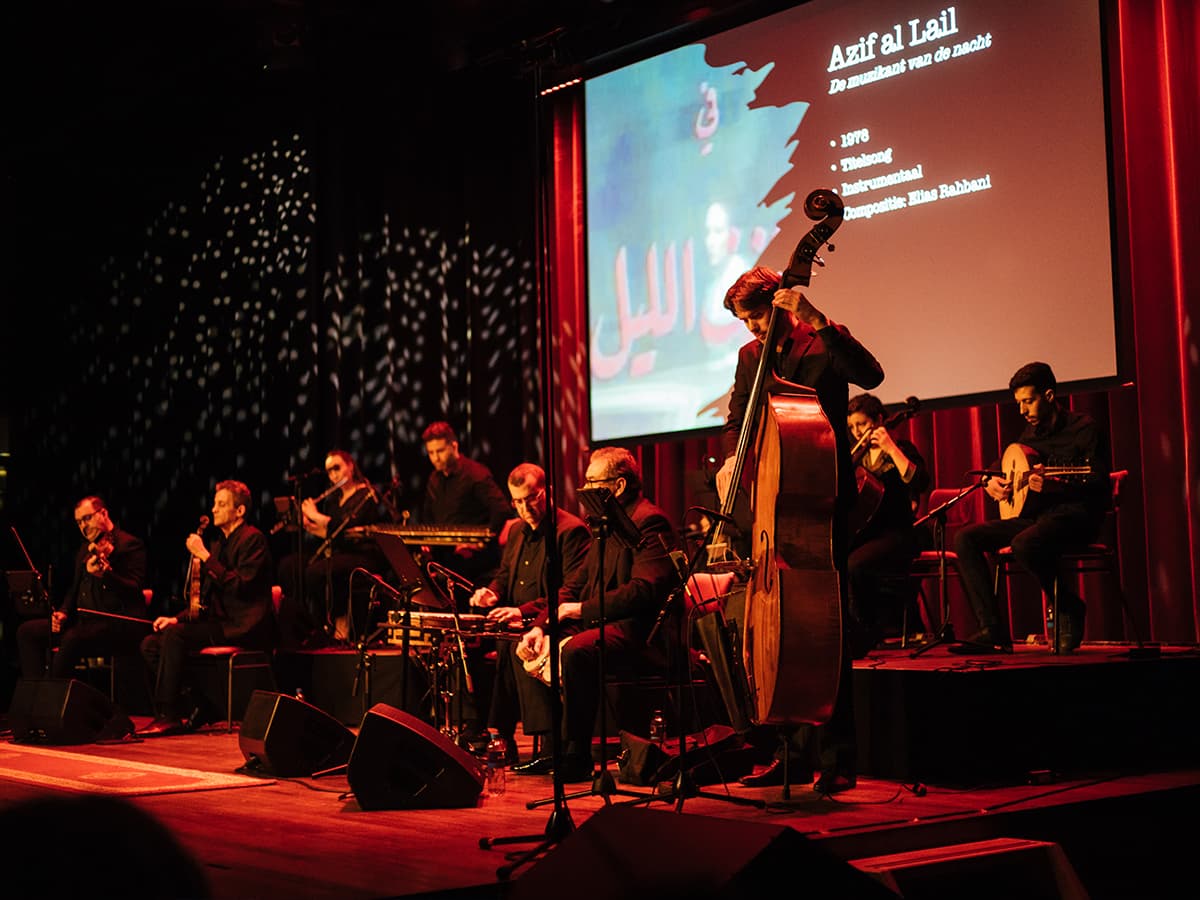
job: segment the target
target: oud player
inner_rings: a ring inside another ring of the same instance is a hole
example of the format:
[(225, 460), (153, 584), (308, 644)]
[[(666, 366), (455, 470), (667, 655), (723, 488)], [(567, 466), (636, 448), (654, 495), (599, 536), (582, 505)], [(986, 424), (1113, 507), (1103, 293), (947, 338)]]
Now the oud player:
[[(1049, 364), (1034, 361), (1019, 368), (1008, 383), (1026, 427), (1016, 441), (1033, 451), (1038, 461), (1027, 476), (1028, 495), (1018, 516), (965, 526), (954, 537), (962, 583), (980, 628), (955, 652), (1002, 652), (1012, 649), (1009, 628), (1001, 620), (986, 555), (1010, 545), (1017, 561), (1037, 577), (1043, 591), (1051, 592), (1061, 554), (1084, 547), (1098, 535), (1111, 495), (1109, 484), (1109, 452), (1106, 437), (1091, 416), (1071, 411), (1058, 400), (1056, 378)], [(1064, 583), (1059, 590), (1058, 651), (1071, 653), (1083, 640), (1085, 609), (1083, 600)], [(990, 477), (984, 487), (989, 497), (999, 503), (1012, 500), (1014, 486), (1007, 477)], [(1081, 467), (1090, 470), (1088, 474), (1061, 478), (1044, 475), (1045, 466)]]

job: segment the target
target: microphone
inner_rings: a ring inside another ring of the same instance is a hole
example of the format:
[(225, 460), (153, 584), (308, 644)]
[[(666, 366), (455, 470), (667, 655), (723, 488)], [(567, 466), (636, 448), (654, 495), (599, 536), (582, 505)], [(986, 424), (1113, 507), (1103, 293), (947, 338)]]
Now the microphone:
[(432, 561), (426, 564), (427, 569), (431, 575), (440, 575), (448, 581), (468, 591), (474, 591), (474, 584), (462, 576), (447, 567)]
[(710, 519), (732, 525), (737, 525), (733, 517), (712, 509), (700, 506), (695, 506), (690, 508), (709, 517)]
[(364, 569), (358, 569), (357, 571), (364, 575), (374, 583), (375, 587), (379, 588), (386, 592), (393, 600), (404, 604), (408, 599), (419, 587), (414, 588), (406, 585), (404, 590), (399, 590), (390, 585), (379, 576)]
[(976, 470), (970, 470), (965, 473), (970, 476), (993, 477), (1001, 478), (1006, 477), (1004, 472), (995, 470), (989, 470), (980, 469)]

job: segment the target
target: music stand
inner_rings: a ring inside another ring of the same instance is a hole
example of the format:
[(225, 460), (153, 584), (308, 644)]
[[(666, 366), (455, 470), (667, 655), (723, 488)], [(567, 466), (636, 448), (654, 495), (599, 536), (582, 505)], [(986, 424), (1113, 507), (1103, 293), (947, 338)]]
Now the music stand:
[[(18, 596), (24, 601), (26, 608), (21, 614), (31, 618), (43, 614), (39, 604), (44, 602), (47, 625), (47, 642), (45, 654), (45, 670), (48, 675), (52, 667), (54, 635), (54, 608), (49, 589), (43, 582), (40, 574), (25, 546), (16, 527), (10, 525), (11, 532), (29, 568), (28, 572), (12, 571), (6, 573), (6, 582), (11, 598), (13, 594), (13, 579), (28, 574), (28, 581), (22, 580), (23, 589)], [(52, 575), (52, 568), (48, 568), (48, 582)]]
[(936, 646), (949, 643), (957, 643), (950, 617), (946, 571), (945, 529), (949, 511), (965, 498), (986, 484), (988, 476), (983, 476), (979, 481), (959, 491), (960, 492), (912, 524), (914, 528), (932, 520), (934, 524), (935, 551), (938, 556), (939, 601), (941, 617), (941, 624), (935, 639), (910, 654), (910, 658), (916, 658)]
[(373, 535), (377, 545), (395, 574), (411, 593), (409, 599), (410, 604), (438, 610), (450, 611), (450, 601), (428, 577), (423, 567), (419, 565), (406, 544), (400, 536), (383, 532), (377, 532)]

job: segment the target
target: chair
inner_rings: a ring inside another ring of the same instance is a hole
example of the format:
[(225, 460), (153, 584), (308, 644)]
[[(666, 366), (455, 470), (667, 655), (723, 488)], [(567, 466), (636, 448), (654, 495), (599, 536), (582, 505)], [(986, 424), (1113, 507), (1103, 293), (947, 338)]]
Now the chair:
[(269, 691), (277, 691), (277, 685), (271, 665), (271, 652), (261, 650), (252, 650), (235, 646), (212, 646), (196, 651), (193, 656), (203, 659), (216, 661), (223, 669), (223, 690), (226, 720), (228, 733), (233, 733), (235, 720), (234, 712), (235, 678), (237, 673), (250, 671), (259, 673), (266, 672), (268, 676)]
[[(277, 684), (272, 666), (272, 651), (249, 649), (232, 645), (207, 647), (193, 653), (192, 657), (213, 661), (223, 667), (223, 695), (228, 734), (233, 732), (235, 719), (234, 713), (235, 679), (237, 673), (244, 672), (267, 673), (267, 689), (273, 692), (277, 690)], [(277, 618), (282, 598), (282, 590), (280, 586), (272, 585), (272, 604)]]
[[(1129, 613), (1120, 574), (1119, 555), (1116, 545), (1116, 527), (1120, 501), (1121, 486), (1128, 473), (1125, 469), (1110, 472), (1111, 502), (1101, 540), (1087, 545), (1076, 551), (1065, 553), (1060, 557), (1059, 566), (1050, 595), (1042, 591), (1043, 635), (1055, 654), (1059, 654), (1058, 631), (1060, 619), (1057, 608), (1060, 586), (1064, 577), (1079, 577), (1088, 573), (1104, 573), (1113, 577), (1123, 610), (1128, 617)], [(994, 589), (998, 597), (1001, 579), (1010, 577), (1017, 568), (1011, 547), (1004, 547), (997, 553)], [(1013, 621), (1012, 594), (1008, 590), (1009, 622)]]
[[(964, 502), (958, 502), (946, 509), (944, 523), (935, 527), (943, 527), (942, 546), (936, 547), (938, 539), (935, 531), (935, 549), (922, 551), (911, 562), (907, 576), (909, 580), (916, 582), (921, 603), (920, 611), (928, 632), (936, 631), (933, 624), (934, 618), (925, 585), (930, 579), (938, 581), (938, 614), (939, 628), (944, 628), (949, 621), (949, 603), (946, 579), (959, 576), (956, 552), (945, 549), (949, 542), (947, 532), (968, 523), (971, 518), (968, 505)], [(930, 493), (928, 507), (930, 511), (936, 511), (963, 492), (958, 488), (937, 488)], [(909, 609), (907, 604), (903, 607), (901, 647), (906, 649), (908, 642), (908, 619)]]
[(725, 597), (732, 588), (735, 576), (731, 573), (698, 572), (690, 578), (680, 606), (676, 607), (663, 623), (662, 630), (669, 658), (677, 661), (682, 669), (682, 658), (674, 654), (688, 653), (688, 683), (681, 683), (683, 671), (644, 670), (638, 665), (628, 676), (606, 675), (606, 690), (609, 721), (640, 734), (649, 720), (648, 714), (651, 710), (669, 708), (678, 699), (674, 693), (679, 688), (708, 686), (707, 668), (701, 664), (700, 654), (694, 650), (686, 628), (694, 623), (695, 617), (711, 610), (723, 608)]

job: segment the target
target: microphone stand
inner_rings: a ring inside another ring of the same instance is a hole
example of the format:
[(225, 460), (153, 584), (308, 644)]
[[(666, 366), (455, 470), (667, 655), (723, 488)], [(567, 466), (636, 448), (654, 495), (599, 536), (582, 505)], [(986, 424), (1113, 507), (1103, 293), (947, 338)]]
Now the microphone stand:
[(976, 482), (963, 489), (957, 494), (935, 509), (931, 510), (913, 524), (914, 529), (932, 519), (934, 528), (935, 548), (938, 558), (939, 601), (941, 620), (939, 630), (934, 640), (911, 653), (909, 658), (916, 658), (936, 646), (956, 642), (953, 625), (950, 618), (946, 572), (945, 530), (949, 511), (965, 498), (986, 485), (989, 476), (984, 475)]
[[(546, 512), (542, 523), (546, 531), (545, 566), (543, 574), (548, 620), (551, 709), (550, 745), (553, 770), (553, 808), (542, 834), (479, 839), (479, 845), (482, 850), (500, 843), (538, 842), (534, 848), (508, 856), (509, 862), (496, 870), (497, 878), (506, 882), (520, 867), (540, 857), (575, 830), (566, 799), (561, 773), (563, 751), (561, 730), (563, 711), (560, 691), (558, 594), (563, 581), (562, 561), (558, 541), (556, 500), (558, 456), (563, 450), (555, 428), (554, 417), (558, 408), (555, 399), (555, 337), (559, 326), (550, 302), (551, 262), (548, 241), (552, 197), (551, 178), (547, 176), (542, 130), (543, 112), (541, 91), (545, 66), (554, 55), (555, 49), (551, 40), (546, 42), (521, 42), (520, 48), (531, 53), (525, 61), (532, 76), (532, 128), (534, 203), (534, 244), (538, 314), (537, 336), (539, 343), (541, 446), (544, 452), (544, 468), (546, 476)], [(546, 43), (550, 44), (548, 57), (544, 55)]]
[[(294, 544), (295, 562), (293, 578), (294, 602), (300, 604), (300, 608), (307, 609), (307, 599), (305, 595), (305, 585), (303, 559), (303, 542), (304, 530), (302, 520), (303, 516), (300, 508), (301, 498), (301, 484), (306, 475), (288, 475), (287, 479), (292, 485), (290, 498), (292, 504), (289, 510), (289, 517), (295, 516), (294, 528), (295, 538)], [(285, 526), (294, 524), (289, 522)]]
[[(454, 592), (457, 585), (456, 579), (443, 575), (445, 581), (450, 602), (449, 610), (454, 626), (454, 638), (457, 654), (461, 663), (461, 672), (466, 695), (474, 696), (474, 686), (468, 662), (466, 646), (463, 637), (463, 630), (458, 610), (458, 601)], [(452, 729), (454, 738), (460, 738), (464, 735), (463, 691), (457, 691), (456, 723)], [(447, 725), (449, 726), (449, 711), (447, 709)]]
[[(331, 560), (333, 543), (355, 519), (368, 500), (375, 496), (373, 489), (368, 485), (361, 498), (357, 500), (354, 506), (332, 531), (327, 533), (326, 537), (310, 559), (309, 565), (315, 563), (318, 558), (325, 556), (325, 584), (324, 593), (326, 616), (326, 623), (331, 625), (332, 609), (332, 575)], [(352, 598), (348, 590), (347, 601), (347, 609), (348, 633), (353, 623)], [(370, 625), (364, 622), (364, 630)]]

